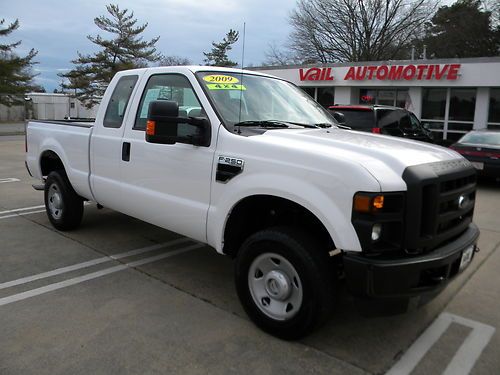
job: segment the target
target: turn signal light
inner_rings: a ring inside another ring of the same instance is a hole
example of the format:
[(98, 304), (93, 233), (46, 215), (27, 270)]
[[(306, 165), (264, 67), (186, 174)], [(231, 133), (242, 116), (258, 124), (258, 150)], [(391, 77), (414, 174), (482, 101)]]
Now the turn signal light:
[(155, 135), (155, 125), (156, 125), (155, 121), (149, 120), (148, 119), (146, 126), (146, 134), (149, 135)]
[(384, 206), (384, 196), (382, 195), (373, 196), (360, 194), (356, 194), (354, 197), (354, 210), (361, 213), (369, 213), (374, 212), (383, 208)]

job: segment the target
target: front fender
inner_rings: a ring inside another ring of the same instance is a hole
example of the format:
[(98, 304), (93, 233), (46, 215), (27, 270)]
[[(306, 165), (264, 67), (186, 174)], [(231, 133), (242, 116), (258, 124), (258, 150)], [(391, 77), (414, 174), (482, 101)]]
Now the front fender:
[[(337, 181), (336, 186), (330, 186), (325, 190), (326, 186), (312, 182), (306, 178), (301, 179), (282, 174), (274, 174), (258, 173), (260, 174), (241, 175), (226, 184), (215, 183), (212, 203), (209, 209), (207, 227), (207, 235), (208, 243), (215, 248), (218, 252), (222, 253), (224, 232), (226, 224), (232, 210), (242, 199), (255, 195), (268, 195), (286, 199), (298, 204), (307, 209), (321, 221), (329, 233), (337, 248), (353, 251), (361, 251), (361, 247), (355, 231), (351, 223), (352, 193), (343, 187), (341, 182)], [(332, 199), (331, 194), (327, 194), (328, 190), (333, 190), (337, 192), (336, 199)]]

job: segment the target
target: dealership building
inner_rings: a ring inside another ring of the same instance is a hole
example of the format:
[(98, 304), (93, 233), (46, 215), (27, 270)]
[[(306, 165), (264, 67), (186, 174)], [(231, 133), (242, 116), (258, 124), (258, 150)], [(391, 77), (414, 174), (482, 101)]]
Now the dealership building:
[(500, 129), (500, 57), (402, 61), (386, 61), (334, 64), (291, 66), (279, 66), (252, 68), (291, 81), (300, 87), (325, 107), (336, 104), (378, 104), (402, 107), (414, 112), (424, 125), (434, 132), (436, 137), (446, 140), (456, 140), (471, 129)]

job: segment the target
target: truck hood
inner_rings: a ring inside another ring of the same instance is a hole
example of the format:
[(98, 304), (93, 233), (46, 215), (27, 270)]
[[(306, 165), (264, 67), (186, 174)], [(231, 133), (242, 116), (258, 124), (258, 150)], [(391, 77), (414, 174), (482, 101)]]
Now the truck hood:
[(272, 138), (275, 143), (285, 142), (289, 146), (304, 148), (313, 153), (331, 157), (333, 162), (339, 158), (352, 160), (363, 167), (378, 180), (382, 190), (399, 190), (406, 187), (401, 178), (404, 170), (409, 166), (456, 159), (462, 159), (461, 155), (454, 151), (440, 146), (395, 137), (369, 133), (337, 129), (303, 129), (297, 130), (288, 129), (284, 130), (275, 130), (266, 132), (263, 136)]

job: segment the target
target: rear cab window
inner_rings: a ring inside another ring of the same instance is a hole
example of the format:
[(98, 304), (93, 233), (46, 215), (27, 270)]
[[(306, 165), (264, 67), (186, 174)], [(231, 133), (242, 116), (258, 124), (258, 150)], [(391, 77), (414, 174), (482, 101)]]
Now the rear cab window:
[(105, 114), (103, 122), (103, 126), (109, 128), (120, 128), (122, 124), (125, 112), (133, 90), (138, 79), (138, 75), (130, 75), (126, 76), (122, 76), (118, 81), (110, 98)]

